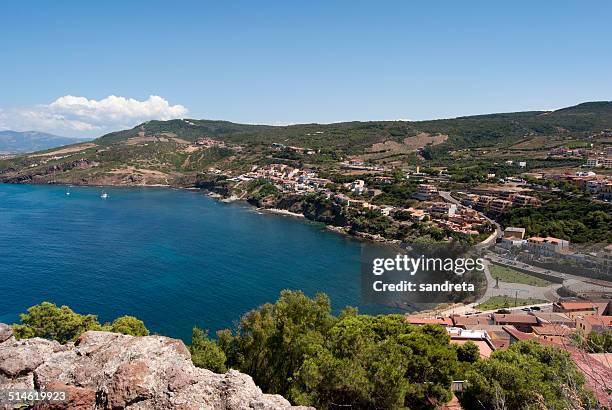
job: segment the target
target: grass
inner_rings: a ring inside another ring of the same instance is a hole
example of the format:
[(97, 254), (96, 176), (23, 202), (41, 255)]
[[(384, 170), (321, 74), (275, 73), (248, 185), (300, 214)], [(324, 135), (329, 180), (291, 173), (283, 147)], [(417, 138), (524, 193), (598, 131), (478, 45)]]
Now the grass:
[[(493, 296), (483, 303), (476, 306), (477, 309), (485, 311), (488, 310), (493, 310), (511, 307), (515, 307), (515, 298), (511, 296), (504, 295), (500, 296)], [(517, 298), (516, 301), (516, 306), (534, 305), (537, 304), (545, 303), (548, 301), (534, 298)]]
[(498, 279), (503, 282), (510, 283), (516, 283), (530, 285), (534, 286), (543, 287), (549, 286), (552, 282), (533, 276), (532, 276), (514, 269), (502, 266), (491, 264), (489, 267), (491, 275), (494, 279)]

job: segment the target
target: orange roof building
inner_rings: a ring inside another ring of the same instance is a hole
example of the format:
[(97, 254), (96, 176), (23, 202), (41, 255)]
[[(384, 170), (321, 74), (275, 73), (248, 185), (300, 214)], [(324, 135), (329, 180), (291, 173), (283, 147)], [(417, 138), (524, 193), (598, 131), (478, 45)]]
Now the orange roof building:
[(429, 325), (427, 324), (436, 325), (449, 326), (453, 326), (453, 322), (451, 318), (425, 318), (406, 316), (406, 322), (410, 324), (417, 325)]

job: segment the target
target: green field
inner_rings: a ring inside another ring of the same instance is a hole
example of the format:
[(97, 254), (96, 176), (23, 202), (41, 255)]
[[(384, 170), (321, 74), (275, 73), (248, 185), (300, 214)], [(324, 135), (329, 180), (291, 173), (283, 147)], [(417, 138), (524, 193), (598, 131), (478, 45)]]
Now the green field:
[(548, 301), (534, 298), (520, 298), (516, 299), (516, 306), (515, 303), (515, 298), (511, 296), (504, 295), (502, 296), (495, 296), (490, 298), (483, 303), (476, 306), (476, 308), (483, 311), (499, 309), (518, 306), (532, 305), (537, 304), (545, 303)]
[(503, 282), (512, 283), (517, 283), (530, 285), (534, 286), (543, 287), (549, 286), (552, 282), (533, 276), (527, 274), (514, 269), (502, 266), (491, 264), (489, 268), (491, 275), (494, 279), (498, 279)]

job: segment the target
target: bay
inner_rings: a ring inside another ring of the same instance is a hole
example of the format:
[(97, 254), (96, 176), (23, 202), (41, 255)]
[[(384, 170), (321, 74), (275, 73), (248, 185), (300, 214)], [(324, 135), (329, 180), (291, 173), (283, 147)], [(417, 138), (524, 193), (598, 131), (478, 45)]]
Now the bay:
[(140, 317), (152, 332), (189, 340), (194, 325), (214, 331), (230, 327), (246, 312), (266, 302), (274, 302), (282, 289), (303, 290), (309, 297), (323, 291), (329, 295), (336, 313), (345, 305), (358, 306), (362, 312), (377, 313), (374, 306), (360, 306), (360, 243), (329, 231), (320, 225), (289, 217), (259, 213), (247, 204), (218, 202), (198, 192), (163, 188), (105, 188), (109, 198), (100, 198), (102, 187), (72, 187), (68, 196), (66, 186), (0, 185), (0, 322), (13, 323), (28, 307), (44, 301), (67, 305), (80, 313), (95, 313), (102, 322), (127, 314)]

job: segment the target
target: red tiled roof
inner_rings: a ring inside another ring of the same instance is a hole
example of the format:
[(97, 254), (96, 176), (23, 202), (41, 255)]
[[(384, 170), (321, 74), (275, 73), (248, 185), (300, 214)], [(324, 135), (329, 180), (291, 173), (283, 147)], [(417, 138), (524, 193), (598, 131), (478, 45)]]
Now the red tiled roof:
[(537, 319), (534, 315), (518, 314), (494, 314), (493, 317), (495, 322), (517, 323), (522, 324), (528, 324), (537, 325)]
[(559, 345), (558, 343), (543, 339), (536, 339), (542, 344), (562, 348), (568, 352), (580, 371), (585, 375), (586, 385), (592, 390), (599, 401), (606, 408), (612, 407), (612, 399), (608, 392), (612, 390), (612, 367), (601, 359), (608, 359), (608, 356), (603, 357), (598, 354), (595, 355), (586, 353), (575, 347), (568, 344)]
[(481, 358), (489, 358), (493, 352), (493, 348), (484, 340), (474, 340), (452, 339), (451, 337), (451, 344), (463, 345), (467, 343), (467, 342), (471, 342), (475, 344), (479, 349), (479, 351)]
[(594, 316), (588, 315), (583, 318), (585, 321), (592, 325), (598, 325), (607, 327), (611, 327), (612, 325), (612, 316)]
[(488, 316), (453, 316), (452, 319), (455, 326), (475, 325), (482, 324), (490, 324), (491, 320)]
[(522, 332), (515, 328), (514, 326), (509, 325), (507, 326), (503, 326), (503, 329), (509, 334), (516, 339), (520, 341), (525, 340), (531, 340), (536, 338), (534, 335)]
[(597, 306), (594, 303), (590, 302), (559, 302), (559, 304), (563, 309), (568, 310), (595, 310)]
[(500, 349), (505, 348), (509, 346), (509, 340), (505, 339), (493, 339), (492, 342), (496, 349)]
[(406, 322), (415, 325), (421, 325), (434, 324), (445, 326), (451, 326), (454, 324), (450, 318), (423, 318), (406, 316)]
[(538, 335), (545, 336), (564, 336), (568, 335), (572, 333), (572, 329), (564, 325), (544, 324), (540, 326), (534, 326), (532, 331)]

